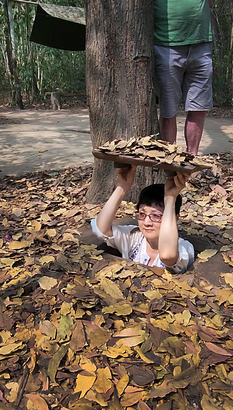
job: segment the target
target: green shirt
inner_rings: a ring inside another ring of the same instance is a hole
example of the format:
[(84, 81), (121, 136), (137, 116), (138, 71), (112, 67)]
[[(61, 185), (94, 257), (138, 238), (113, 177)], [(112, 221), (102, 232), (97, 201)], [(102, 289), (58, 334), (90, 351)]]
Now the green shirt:
[(154, 40), (155, 44), (165, 46), (174, 46), (195, 44), (212, 41), (211, 25), (209, 4), (208, 0), (154, 0)]

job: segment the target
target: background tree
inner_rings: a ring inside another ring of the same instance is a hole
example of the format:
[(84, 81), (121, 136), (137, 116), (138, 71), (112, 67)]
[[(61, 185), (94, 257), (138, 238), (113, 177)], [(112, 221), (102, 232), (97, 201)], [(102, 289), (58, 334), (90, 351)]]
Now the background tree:
[[(87, 0), (86, 5), (86, 71), (87, 93), (89, 105), (91, 134), (92, 142), (94, 148), (109, 140), (117, 138), (129, 139), (133, 136), (143, 136), (155, 133), (157, 129), (157, 121), (153, 75), (153, 0), (98, 0)], [(113, 189), (114, 172), (113, 163), (95, 159), (92, 181), (87, 197), (89, 202), (101, 202), (107, 200)], [(140, 187), (152, 182), (154, 178), (153, 170), (140, 167), (130, 199), (136, 201)]]
[(229, 106), (233, 105), (233, 0), (216, 0), (213, 2), (212, 13), (213, 48), (213, 89), (214, 105), (219, 106)]
[(9, 79), (11, 85), (12, 91), (12, 101), (16, 103), (20, 109), (23, 109), (23, 105), (21, 93), (21, 88), (18, 73), (17, 57), (15, 40), (14, 23), (13, 19), (12, 2), (7, 0), (4, 0), (5, 24), (5, 31), (6, 51)]

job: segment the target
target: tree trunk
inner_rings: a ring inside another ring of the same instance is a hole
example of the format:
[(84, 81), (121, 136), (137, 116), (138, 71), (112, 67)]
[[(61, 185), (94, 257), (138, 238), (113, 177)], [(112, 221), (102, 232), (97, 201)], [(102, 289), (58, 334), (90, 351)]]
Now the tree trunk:
[(33, 51), (34, 49), (34, 44), (30, 42), (31, 22), (31, 17), (29, 11), (29, 7), (30, 6), (26, 5), (25, 11), (27, 26), (26, 24), (27, 36), (27, 46), (28, 50), (27, 51), (27, 58), (28, 58), (30, 62), (31, 78), (31, 100), (32, 102), (38, 98), (39, 94), (39, 90), (37, 84), (35, 72), (35, 65), (34, 61), (35, 59)]
[(12, 97), (12, 101), (16, 103), (20, 109), (24, 108), (22, 100), (20, 82), (19, 83), (17, 64), (15, 47), (14, 34), (13, 20), (12, 5), (12, 1), (5, 0), (4, 3), (5, 18), (6, 22), (5, 29), (6, 49), (8, 60), (8, 64), (11, 75)]
[(230, 4), (230, 8), (231, 26), (231, 32), (230, 45), (229, 56), (228, 75), (228, 87), (230, 91), (231, 89), (231, 97), (233, 94), (233, 56), (233, 5), (231, 0)]
[[(157, 118), (153, 80), (154, 69), (153, 58), (153, 0), (87, 0), (86, 5), (86, 70), (87, 92), (89, 105), (91, 136), (94, 149), (106, 141), (117, 138), (128, 139), (134, 136), (143, 136), (155, 133), (157, 129)], [(114, 163), (95, 159), (92, 181), (87, 197), (87, 201), (96, 203), (105, 201), (113, 191), (114, 177)], [(135, 201), (142, 186), (152, 182), (154, 177), (152, 169), (141, 168), (137, 173), (134, 188), (129, 199)]]

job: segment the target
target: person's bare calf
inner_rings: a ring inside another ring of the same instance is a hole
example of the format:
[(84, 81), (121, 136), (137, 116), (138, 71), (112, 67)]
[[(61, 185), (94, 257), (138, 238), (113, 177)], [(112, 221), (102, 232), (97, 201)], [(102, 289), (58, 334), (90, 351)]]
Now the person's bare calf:
[(169, 118), (165, 118), (161, 116), (160, 116), (159, 120), (159, 124), (160, 130), (161, 139), (168, 142), (172, 144), (176, 143), (177, 128), (176, 119), (176, 115), (173, 117)]
[(205, 118), (207, 113), (206, 111), (189, 111), (187, 115), (186, 121), (185, 124), (185, 137), (187, 149), (187, 151), (195, 155), (199, 154), (198, 153), (198, 150), (202, 135), (204, 127)]
[[(186, 143), (186, 147), (187, 151), (197, 156), (199, 146), (201, 139), (204, 127), (205, 118), (207, 113), (206, 111), (189, 111), (187, 115), (185, 125), (184, 132)], [(159, 122), (161, 139), (168, 142), (172, 144), (176, 143), (177, 127), (176, 120), (176, 116), (169, 118), (165, 118), (160, 116)]]

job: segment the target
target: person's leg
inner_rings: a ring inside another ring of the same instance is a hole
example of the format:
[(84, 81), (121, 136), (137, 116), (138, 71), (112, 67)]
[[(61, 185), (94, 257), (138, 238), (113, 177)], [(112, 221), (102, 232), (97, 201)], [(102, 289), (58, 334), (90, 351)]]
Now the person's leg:
[(212, 47), (211, 43), (204, 43), (196, 45), (190, 46), (188, 58), (188, 63), (182, 87), (183, 91), (183, 97), (185, 105), (185, 110), (187, 113), (187, 117), (185, 125), (185, 135), (187, 150), (195, 155), (198, 153), (198, 149), (203, 131), (206, 114), (212, 107), (212, 60), (211, 55)]
[(170, 143), (173, 144), (176, 142), (177, 128), (176, 119), (176, 115), (171, 118), (165, 118), (160, 115), (159, 119), (159, 123), (161, 139)]
[(203, 131), (204, 127), (204, 123), (206, 115), (206, 111), (188, 111), (188, 112), (185, 124), (185, 139), (186, 141), (187, 151), (195, 155), (197, 155), (199, 146)]
[(188, 50), (188, 46), (166, 47), (156, 45), (154, 46), (155, 54), (155, 81), (159, 102), (160, 114), (159, 121), (160, 133), (161, 139), (167, 141), (172, 144), (176, 142), (177, 127), (176, 122), (176, 115), (178, 111), (181, 98), (181, 88), (185, 69), (184, 67)]

